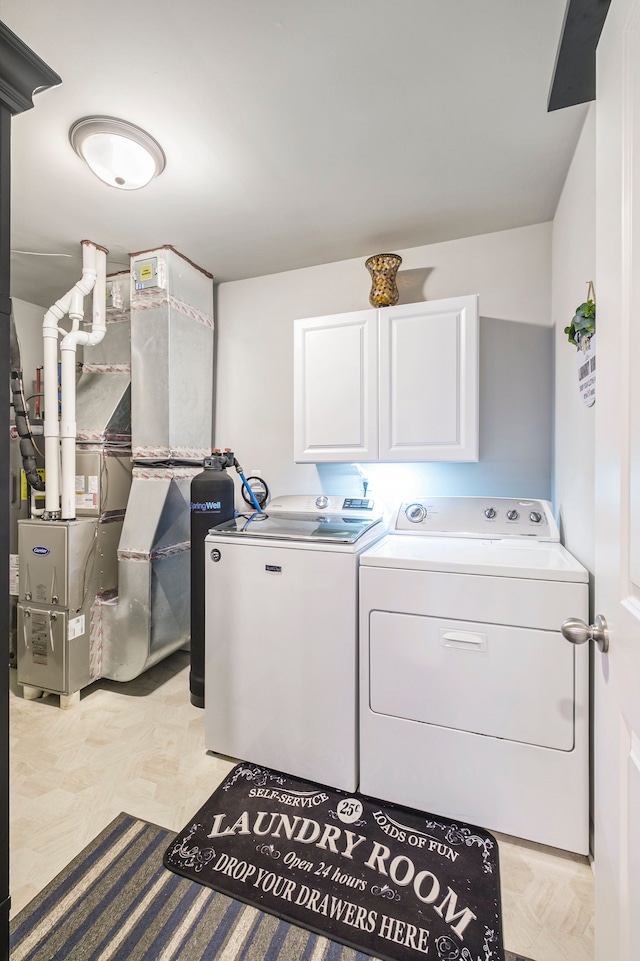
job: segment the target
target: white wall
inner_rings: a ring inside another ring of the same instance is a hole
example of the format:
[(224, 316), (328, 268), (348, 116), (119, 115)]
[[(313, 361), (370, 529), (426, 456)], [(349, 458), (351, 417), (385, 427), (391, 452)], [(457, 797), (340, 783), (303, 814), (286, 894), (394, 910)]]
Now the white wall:
[[(403, 304), (476, 292), (480, 297), (481, 435), (481, 461), (477, 464), (366, 465), (372, 496), (392, 500), (429, 493), (480, 494), (550, 497), (551, 486), (553, 372), (550, 285), (551, 269), (551, 223), (539, 225), (399, 251), (404, 260), (397, 278)], [(216, 445), (233, 447), (247, 474), (260, 470), (274, 494), (321, 491), (361, 495), (361, 480), (356, 467), (293, 464), (293, 320), (299, 318), (367, 308), (370, 280), (362, 258), (219, 285), (217, 292), (217, 328)]]
[(595, 407), (587, 408), (579, 395), (577, 381), (576, 347), (568, 343), (564, 330), (569, 324), (577, 306), (587, 299), (587, 282), (595, 279), (595, 108), (591, 105), (561, 196), (553, 224), (552, 283), (552, 307), (555, 330), (555, 412), (554, 501), (565, 545), (589, 570), (593, 572), (594, 554), (594, 531)]

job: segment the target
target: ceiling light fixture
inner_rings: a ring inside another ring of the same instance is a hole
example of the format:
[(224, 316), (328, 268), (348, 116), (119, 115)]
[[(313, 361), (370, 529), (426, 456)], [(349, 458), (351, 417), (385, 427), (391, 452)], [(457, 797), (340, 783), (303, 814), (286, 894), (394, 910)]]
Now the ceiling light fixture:
[(85, 117), (74, 123), (69, 132), (70, 141), (76, 153), (85, 161), (96, 176), (109, 185), (125, 190), (140, 189), (162, 172), (165, 166), (165, 155), (157, 141), (139, 127), (125, 121), (109, 117)]

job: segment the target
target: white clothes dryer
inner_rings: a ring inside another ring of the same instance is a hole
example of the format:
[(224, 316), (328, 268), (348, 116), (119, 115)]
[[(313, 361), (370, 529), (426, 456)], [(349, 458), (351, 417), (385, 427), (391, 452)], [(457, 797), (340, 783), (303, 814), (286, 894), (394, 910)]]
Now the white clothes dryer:
[(561, 636), (560, 623), (569, 616), (588, 618), (588, 571), (563, 548), (548, 502), (505, 498), (422, 498), (400, 505), (389, 533), (360, 557), (360, 790), (366, 794), (585, 855), (589, 849), (589, 734), (588, 645), (574, 647)]
[(210, 750), (352, 792), (357, 788), (357, 690), (358, 564), (360, 553), (383, 535), (387, 529), (371, 498), (293, 495), (275, 498), (263, 512), (241, 517), (214, 528), (205, 539), (205, 744)]

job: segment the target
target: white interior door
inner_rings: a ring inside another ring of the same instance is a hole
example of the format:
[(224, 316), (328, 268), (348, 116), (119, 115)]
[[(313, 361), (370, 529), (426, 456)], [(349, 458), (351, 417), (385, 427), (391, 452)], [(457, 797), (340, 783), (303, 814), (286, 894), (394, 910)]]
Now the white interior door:
[(609, 625), (610, 649), (604, 656), (595, 647), (595, 827), (596, 961), (636, 961), (640, 956), (640, 938), (637, 929), (640, 912), (640, 385), (637, 368), (640, 357), (640, 57), (640, 0), (617, 0), (611, 6), (598, 49), (597, 132), (597, 308), (596, 499), (595, 612), (604, 615)]

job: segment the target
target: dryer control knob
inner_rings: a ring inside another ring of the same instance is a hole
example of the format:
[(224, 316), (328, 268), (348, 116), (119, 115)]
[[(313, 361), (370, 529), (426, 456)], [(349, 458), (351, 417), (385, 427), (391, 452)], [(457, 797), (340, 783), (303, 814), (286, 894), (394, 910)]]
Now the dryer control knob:
[(495, 517), (497, 512), (496, 511), (493, 507), (490, 507), (484, 510), (484, 514), (486, 518), (491, 519)]
[(321, 495), (316, 498), (315, 502), (315, 506), (320, 509), (324, 509), (328, 506), (329, 502), (329, 498), (325, 495)]
[(408, 506), (405, 511), (405, 515), (410, 522), (415, 523), (419, 523), (424, 520), (427, 515), (427, 511), (423, 505), (416, 503)]
[(542, 519), (542, 514), (537, 511), (531, 511), (529, 515), (530, 520), (534, 523), (540, 523)]
[(517, 510), (513, 509), (512, 510), (508, 510), (506, 515), (508, 520), (516, 520), (519, 518), (519, 514)]

